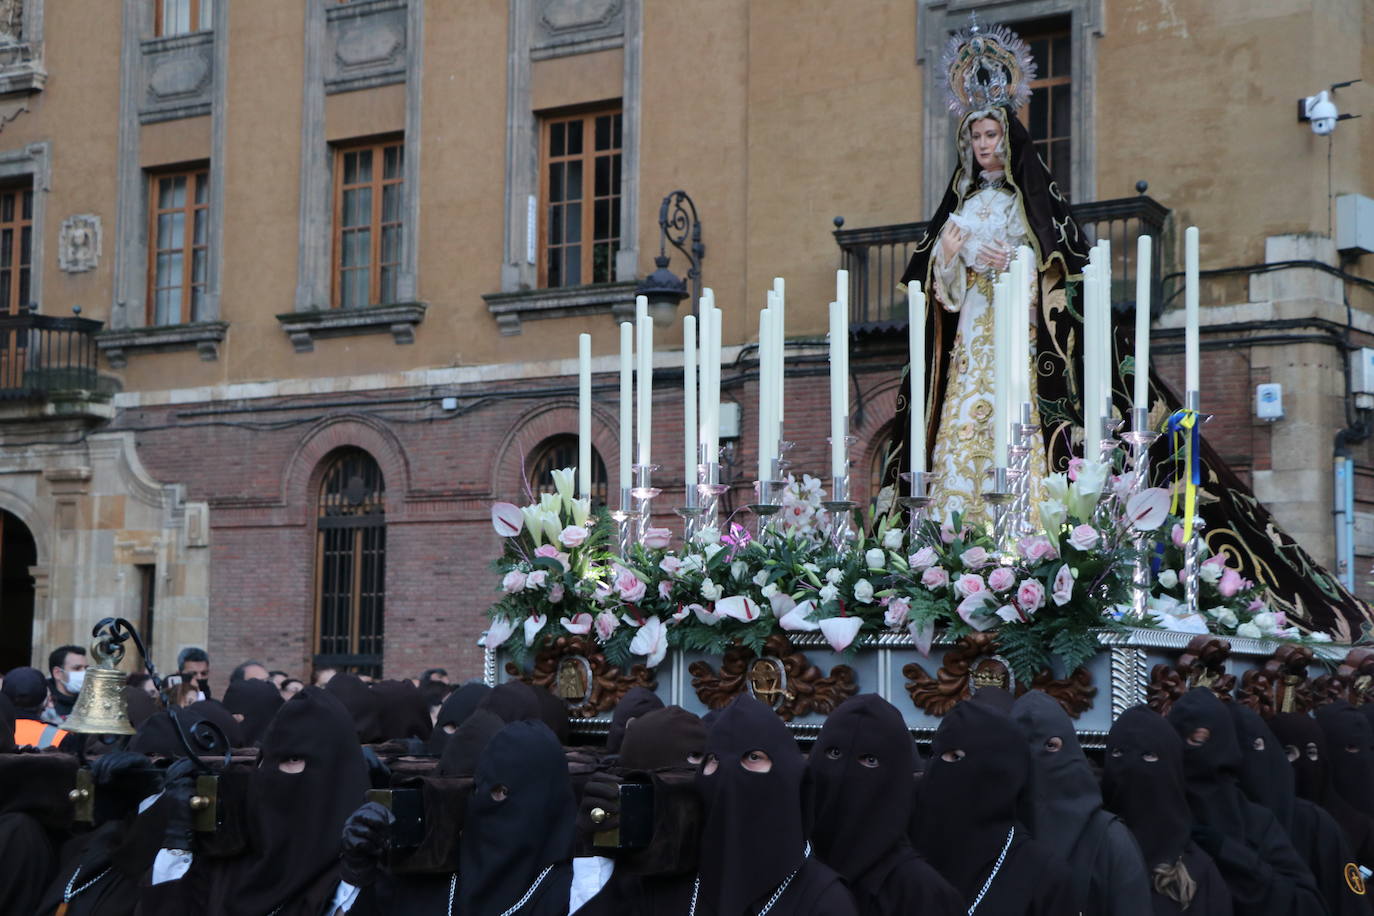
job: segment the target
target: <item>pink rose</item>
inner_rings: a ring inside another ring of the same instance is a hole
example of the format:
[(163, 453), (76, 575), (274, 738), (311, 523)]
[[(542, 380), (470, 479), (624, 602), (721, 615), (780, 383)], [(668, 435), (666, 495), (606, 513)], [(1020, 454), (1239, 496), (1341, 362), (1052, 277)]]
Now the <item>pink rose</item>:
[(941, 540), (946, 544), (952, 543), (955, 538), (955, 533), (951, 526), (947, 524), (942, 524), (940, 530)]
[(502, 581), (502, 589), (507, 593), (515, 593), (524, 589), (526, 582), (526, 575), (518, 570), (513, 569), (505, 574)]
[(589, 535), (589, 531), (585, 526), (570, 525), (562, 529), (558, 537), (560, 542), (567, 548), (572, 549), (580, 546), (586, 539)]
[(666, 574), (675, 578), (681, 574), (685, 565), (682, 559), (676, 556), (669, 555), (664, 557), (659, 564), (659, 568)]
[(643, 546), (649, 549), (666, 549), (671, 542), (672, 534), (671, 529), (658, 527), (649, 527), (644, 532), (642, 539)]
[(540, 569), (529, 573), (526, 579), (525, 588), (531, 590), (535, 590), (546, 586), (548, 573), (544, 570)]
[(583, 612), (575, 615), (571, 618), (566, 617), (560, 618), (560, 625), (568, 632), (573, 634), (582, 635), (587, 634), (592, 628), (594, 621), (590, 614)]
[(1063, 606), (1071, 599), (1074, 583), (1074, 577), (1068, 564), (1061, 565), (1054, 578), (1051, 596), (1057, 606)]
[(1075, 457), (1070, 460), (1067, 471), (1067, 475), (1070, 482), (1077, 481), (1079, 474), (1086, 463), (1084, 458), (1080, 457)]
[(902, 597), (893, 597), (888, 599), (884, 616), (885, 625), (894, 629), (902, 626), (905, 622), (909, 612), (909, 599)]
[(1223, 597), (1230, 598), (1235, 596), (1244, 586), (1244, 580), (1236, 570), (1228, 567), (1224, 569), (1217, 586), (1219, 592)]
[(623, 601), (633, 604), (642, 600), (647, 590), (644, 582), (637, 577), (635, 573), (623, 567), (618, 567), (613, 586)]
[(1090, 525), (1080, 524), (1072, 529), (1069, 536), (1069, 544), (1081, 551), (1088, 551), (1093, 549), (1098, 543), (1100, 539), (1100, 533)]
[(1025, 559), (1034, 562), (1054, 559), (1057, 555), (1057, 550), (1049, 538), (1042, 536), (1034, 536), (1021, 539), (1018, 545), (1020, 552)]
[(990, 559), (985, 548), (981, 547), (973, 547), (963, 552), (960, 556), (960, 560), (966, 568), (976, 570), (988, 565)]
[(1026, 579), (1018, 587), (1015, 601), (1017, 606), (1026, 614), (1030, 614), (1042, 607), (1045, 601), (1045, 591), (1043, 586), (1037, 579)]
[(670, 598), (672, 585), (668, 580), (661, 580), (658, 584), (658, 591), (660, 598), (667, 600)]
[(561, 603), (565, 595), (564, 587), (562, 583), (555, 583), (550, 589), (548, 595), (548, 600), (552, 603)]
[(967, 597), (986, 590), (986, 585), (982, 576), (974, 573), (965, 573), (956, 580), (954, 587), (955, 592), (962, 597)]
[(1172, 529), (1171, 534), (1171, 540), (1175, 547), (1182, 548), (1184, 545), (1184, 527), (1180, 524), (1175, 524)]
[(949, 575), (947, 571), (941, 567), (935, 566), (926, 570), (923, 574), (921, 580), (922, 585), (932, 591), (949, 585)]
[(1011, 568), (1004, 566), (999, 566), (988, 575), (987, 581), (988, 587), (994, 591), (1004, 591), (1010, 588), (1014, 585), (1016, 579), (1015, 574)]
[(619, 626), (620, 622), (619, 618), (612, 612), (608, 610), (604, 610), (595, 618), (595, 629), (598, 636), (603, 641), (609, 639), (615, 629)]
[(919, 571), (925, 570), (931, 567), (937, 562), (938, 556), (933, 548), (926, 545), (908, 558), (909, 565), (912, 570)]

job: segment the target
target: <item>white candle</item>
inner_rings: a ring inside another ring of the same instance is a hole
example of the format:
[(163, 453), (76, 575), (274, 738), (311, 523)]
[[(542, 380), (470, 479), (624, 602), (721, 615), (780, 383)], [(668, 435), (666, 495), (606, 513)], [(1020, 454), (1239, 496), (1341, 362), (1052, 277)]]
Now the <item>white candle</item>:
[(921, 472), (926, 470), (925, 366), (926, 298), (919, 282), (913, 281), (908, 287), (909, 361), (910, 395), (909, 409), (911, 454), (909, 458), (909, 469), (913, 472)]
[(722, 311), (714, 306), (714, 292), (708, 287), (704, 292), (711, 318), (710, 338), (702, 343), (709, 345), (706, 367), (709, 374), (709, 381), (706, 385), (706, 392), (709, 397), (709, 415), (705, 423), (707, 453), (709, 462), (717, 463), (719, 453), (719, 426), (721, 361)]
[(1197, 226), (1189, 226), (1185, 233), (1185, 391), (1190, 392), (1200, 390), (1199, 332), (1199, 238)]
[(1004, 274), (995, 281), (993, 302), (994, 316), (994, 374), (993, 393), (994, 467), (1007, 467), (1009, 431), (1008, 405), (1011, 393), (1009, 388), (1010, 368), (1009, 339), (1010, 335), (1009, 278)]
[(829, 327), (831, 418), (831, 458), (832, 476), (844, 476), (846, 471), (845, 424), (847, 405), (847, 378), (845, 374), (843, 352), (845, 339), (842, 305), (838, 302), (831, 302), (829, 306)]
[(638, 366), (638, 465), (647, 466), (651, 464), (652, 391), (653, 330), (652, 319), (647, 316), (647, 299), (641, 295), (637, 300)]
[(836, 278), (837, 286), (837, 301), (839, 305), (839, 319), (841, 335), (839, 350), (842, 366), (841, 384), (842, 388), (842, 404), (843, 416), (849, 418), (849, 403), (848, 399), (849, 379), (849, 280), (848, 270), (837, 270)]
[(786, 337), (785, 326), (785, 282), (783, 277), (775, 277), (773, 282), (774, 306), (777, 312), (777, 333), (775, 341), (776, 355), (776, 384), (778, 433), (779, 439), (785, 438), (782, 433), (785, 410), (785, 342)]
[(1031, 370), (1031, 325), (1030, 318), (1033, 296), (1034, 280), (1037, 276), (1034, 252), (1029, 246), (1020, 246), (1017, 253), (1016, 271), (1017, 308), (1015, 314), (1015, 366), (1017, 374), (1017, 394), (1013, 406), (1019, 420), (1020, 405), (1031, 400), (1030, 376)]
[(1104, 239), (1099, 243), (1101, 252), (1099, 280), (1100, 286), (1099, 304), (1101, 319), (1098, 326), (1100, 338), (1098, 345), (1101, 359), (1101, 388), (1097, 398), (1101, 418), (1111, 417), (1111, 397), (1112, 387), (1118, 366), (1115, 357), (1112, 332), (1113, 311), (1112, 306), (1112, 277), (1113, 267), (1110, 239)]
[(683, 428), (685, 444), (685, 461), (684, 466), (685, 486), (690, 488), (696, 485), (697, 448), (697, 413), (698, 409), (697, 390), (697, 335), (696, 318), (689, 315), (683, 318), (684, 356), (684, 415)]
[(1142, 234), (1138, 239), (1136, 263), (1136, 296), (1133, 407), (1148, 410), (1149, 341), (1150, 329), (1150, 298), (1152, 247), (1152, 240), (1150, 236)]
[(633, 417), (632, 407), (633, 399), (632, 374), (633, 366), (633, 326), (629, 321), (620, 323), (620, 382), (619, 405), (619, 467), (618, 471), (619, 487), (626, 488), (631, 486), (631, 476)]
[(771, 453), (773, 410), (772, 412), (772, 380), (768, 365), (771, 343), (771, 313), (769, 309), (762, 309), (759, 314), (759, 325), (758, 420), (758, 474), (757, 479), (761, 481), (771, 480)]
[(1083, 270), (1082, 292), (1083, 334), (1083, 356), (1084, 372), (1082, 396), (1082, 410), (1084, 429), (1084, 458), (1095, 458), (1099, 454), (1101, 430), (1100, 415), (1100, 355), (1097, 342), (1100, 337), (1097, 325), (1099, 321), (1098, 301), (1100, 297), (1100, 286), (1097, 278), (1099, 250), (1095, 247), (1089, 251), (1089, 262)]
[(579, 417), (578, 486), (579, 496), (591, 498), (591, 335), (587, 333), (580, 333), (579, 338)]

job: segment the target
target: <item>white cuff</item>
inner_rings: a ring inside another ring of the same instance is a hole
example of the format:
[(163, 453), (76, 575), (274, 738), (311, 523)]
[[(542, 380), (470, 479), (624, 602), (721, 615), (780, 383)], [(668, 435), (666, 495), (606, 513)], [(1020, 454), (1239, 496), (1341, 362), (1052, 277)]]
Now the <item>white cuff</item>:
[(163, 848), (159, 850), (153, 864), (151, 883), (155, 885), (181, 879), (188, 871), (193, 859), (192, 853), (188, 851)]
[(573, 874), (569, 894), (569, 916), (574, 913), (599, 893), (609, 881), (614, 871), (614, 860), (607, 857), (594, 856), (590, 857), (574, 857), (573, 862)]
[(334, 895), (332, 908), (328, 912), (332, 913), (339, 912), (346, 913), (356, 901), (360, 892), (359, 888), (341, 880)]

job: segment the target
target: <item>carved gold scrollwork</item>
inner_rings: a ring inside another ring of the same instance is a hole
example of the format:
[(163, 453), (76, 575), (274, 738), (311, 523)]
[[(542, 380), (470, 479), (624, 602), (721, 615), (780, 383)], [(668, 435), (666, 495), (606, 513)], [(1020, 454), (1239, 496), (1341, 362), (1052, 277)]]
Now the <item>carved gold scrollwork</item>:
[(1037, 675), (1029, 685), (1016, 683), (1008, 664), (996, 654), (997, 639), (994, 633), (980, 632), (961, 637), (945, 654), (935, 677), (931, 677), (920, 664), (912, 662), (903, 667), (903, 674), (907, 679), (906, 689), (914, 705), (929, 715), (942, 717), (959, 702), (969, 698), (982, 687), (997, 686), (1019, 696), (1029, 689), (1040, 689), (1059, 702), (1069, 716), (1077, 718), (1090, 707), (1097, 692), (1090, 672), (1080, 666), (1068, 678), (1054, 679), (1048, 671)]
[(547, 690), (567, 702), (569, 716), (573, 718), (589, 718), (612, 709), (630, 688), (641, 686), (651, 690), (656, 689), (656, 680), (652, 671), (642, 664), (633, 665), (626, 671), (610, 664), (594, 642), (583, 636), (561, 636), (549, 643), (537, 653), (532, 671), (527, 674), (512, 662), (506, 662), (507, 674)]
[(848, 665), (836, 665), (826, 676), (793, 646), (786, 636), (775, 633), (765, 641), (762, 657), (747, 647), (735, 646), (725, 651), (719, 671), (703, 660), (694, 661), (688, 668), (697, 697), (711, 709), (723, 708), (737, 695), (745, 691), (772, 708), (786, 721), (811, 713), (828, 714), (858, 690), (853, 670)]
[(1319, 676), (1312, 681), (1311, 687), (1314, 707), (1340, 699), (1356, 706), (1374, 702), (1374, 648), (1352, 648), (1333, 674)]
[(1158, 664), (1153, 667), (1147, 692), (1147, 705), (1162, 715), (1167, 714), (1172, 705), (1190, 689), (1201, 686), (1210, 688), (1224, 702), (1230, 702), (1237, 678), (1224, 670), (1231, 650), (1230, 641), (1211, 635), (1200, 635), (1193, 638), (1173, 665)]
[(1314, 688), (1307, 676), (1307, 669), (1313, 658), (1312, 648), (1306, 646), (1286, 645), (1276, 650), (1262, 665), (1243, 674), (1237, 700), (1267, 718), (1281, 712), (1308, 712), (1316, 705)]

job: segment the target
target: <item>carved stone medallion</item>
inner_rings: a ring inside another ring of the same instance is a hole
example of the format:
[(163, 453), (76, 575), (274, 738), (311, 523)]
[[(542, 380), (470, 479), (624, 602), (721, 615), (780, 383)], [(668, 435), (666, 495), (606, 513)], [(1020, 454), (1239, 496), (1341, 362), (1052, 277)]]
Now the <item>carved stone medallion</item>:
[(573, 718), (590, 718), (612, 709), (625, 693), (637, 685), (653, 691), (657, 685), (652, 671), (642, 664), (632, 665), (627, 672), (610, 664), (594, 641), (582, 636), (561, 636), (547, 644), (536, 654), (534, 666), (527, 675), (513, 662), (506, 662), (507, 674), (549, 691), (567, 702), (569, 716)]
[(826, 676), (800, 652), (795, 649), (785, 635), (775, 633), (765, 641), (762, 657), (747, 647), (735, 646), (725, 651), (719, 671), (703, 660), (694, 661), (688, 668), (697, 697), (711, 709), (721, 709), (742, 692), (747, 692), (772, 708), (786, 721), (811, 713), (828, 714), (858, 690), (853, 671), (848, 665), (836, 665)]
[(69, 273), (89, 271), (98, 266), (102, 245), (102, 233), (100, 216), (93, 214), (81, 214), (68, 217), (61, 224), (59, 239), (59, 268)]

